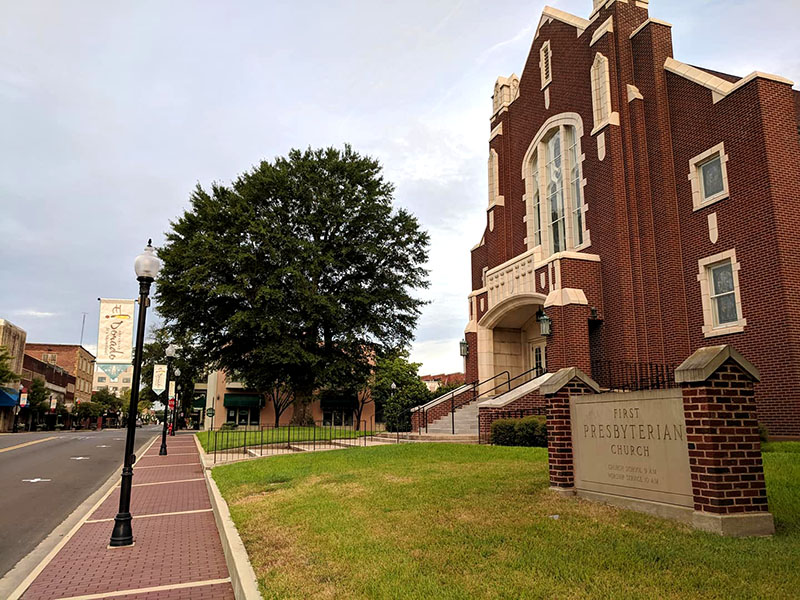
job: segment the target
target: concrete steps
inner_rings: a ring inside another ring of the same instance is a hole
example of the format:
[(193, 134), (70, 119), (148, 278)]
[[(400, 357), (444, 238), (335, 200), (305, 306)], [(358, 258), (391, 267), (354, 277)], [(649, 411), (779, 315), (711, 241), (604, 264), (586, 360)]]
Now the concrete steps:
[(453, 438), (453, 425), (455, 429), (455, 435), (459, 435), (474, 436), (476, 440), (479, 432), (478, 421), (478, 402), (474, 401), (456, 409), (452, 416), (448, 414), (441, 418), (427, 425), (427, 435), (448, 435)]

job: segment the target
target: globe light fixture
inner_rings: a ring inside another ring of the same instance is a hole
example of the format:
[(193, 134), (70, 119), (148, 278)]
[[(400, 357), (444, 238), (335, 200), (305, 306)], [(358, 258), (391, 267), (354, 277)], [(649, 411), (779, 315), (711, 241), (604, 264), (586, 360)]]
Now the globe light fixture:
[(130, 505), (133, 471), (133, 465), (135, 461), (134, 449), (140, 385), (142, 357), (146, 324), (146, 313), (149, 302), (150, 287), (158, 273), (161, 263), (155, 255), (151, 239), (143, 251), (135, 260), (134, 268), (139, 284), (139, 296), (138, 303), (139, 309), (133, 365), (133, 371), (124, 459), (121, 480), (119, 508), (109, 544), (110, 548), (133, 545), (132, 520)]

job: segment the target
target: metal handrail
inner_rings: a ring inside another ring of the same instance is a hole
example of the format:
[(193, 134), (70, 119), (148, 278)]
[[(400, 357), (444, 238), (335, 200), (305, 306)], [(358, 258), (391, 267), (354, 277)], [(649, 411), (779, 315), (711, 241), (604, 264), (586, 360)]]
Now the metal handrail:
[[(464, 394), (466, 390), (454, 393), (461, 388), (459, 388), (422, 406), (422, 418), (424, 421), (426, 434), (428, 431), (428, 410), (440, 404), (447, 399), (449, 394), (450, 403), (451, 425), (451, 430), (454, 435), (454, 411), (456, 407), (454, 405), (456, 395)], [(481, 385), (505, 375), (508, 383), (510, 379), (510, 373), (505, 370), (485, 380), (471, 383), (461, 387), (471, 386), (472, 390), (473, 398), (470, 402), (474, 401), (476, 391)], [(421, 424), (418, 428), (421, 429)]]
[(494, 391), (503, 385), (508, 385), (508, 389), (502, 393), (507, 393), (528, 382), (526, 381), (522, 382), (518, 385), (511, 387), (511, 382), (523, 377), (535, 371), (537, 372), (536, 378), (542, 375), (545, 373), (544, 368), (536, 366), (508, 380), (505, 384), (501, 384), (483, 392), (474, 398), (476, 400)]

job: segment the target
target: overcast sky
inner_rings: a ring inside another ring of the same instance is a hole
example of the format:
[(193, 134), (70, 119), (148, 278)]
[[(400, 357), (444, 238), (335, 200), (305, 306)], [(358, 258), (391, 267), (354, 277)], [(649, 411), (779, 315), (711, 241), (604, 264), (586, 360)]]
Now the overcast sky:
[[(467, 320), (467, 296), (470, 291), (469, 249), (479, 241), (485, 222), (487, 145), (492, 91), (496, 76), (521, 72), (544, 2), (499, 0), (314, 1), (75, 1), (0, 0), (0, 316), (26, 329), (32, 342), (78, 343), (83, 312), (87, 313), (84, 345), (95, 350), (99, 297), (135, 297), (137, 289), (131, 264), (149, 236), (160, 245), (171, 220), (188, 207), (188, 196), (196, 183), (227, 182), (262, 159), (283, 155), (292, 147), (352, 144), (357, 150), (378, 157), (397, 188), (395, 201), (415, 213), (432, 236), (429, 301), (418, 327), (412, 358), (423, 363), (421, 374), (463, 369), (457, 346)], [(650, 16), (672, 22), (676, 59), (743, 76), (756, 69), (800, 81), (800, 0), (651, 0)], [(552, 0), (549, 4), (588, 19), (592, 0)]]

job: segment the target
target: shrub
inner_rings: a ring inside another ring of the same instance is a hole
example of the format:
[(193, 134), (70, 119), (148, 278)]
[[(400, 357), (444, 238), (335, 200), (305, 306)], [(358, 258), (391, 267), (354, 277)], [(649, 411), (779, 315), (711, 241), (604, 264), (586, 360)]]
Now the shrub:
[(517, 419), (501, 419), (494, 421), (491, 425), (491, 444), (509, 446), (547, 447), (547, 440), (546, 421), (545, 417), (536, 415)]
[(516, 445), (516, 424), (517, 420), (513, 419), (498, 419), (491, 423), (491, 443), (495, 445), (510, 446)]
[(233, 430), (237, 429), (237, 424), (235, 423), (225, 422), (227, 423), (223, 423), (220, 427), (220, 430)]

